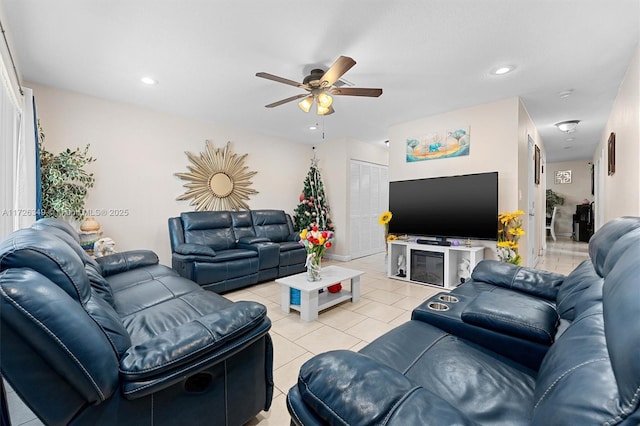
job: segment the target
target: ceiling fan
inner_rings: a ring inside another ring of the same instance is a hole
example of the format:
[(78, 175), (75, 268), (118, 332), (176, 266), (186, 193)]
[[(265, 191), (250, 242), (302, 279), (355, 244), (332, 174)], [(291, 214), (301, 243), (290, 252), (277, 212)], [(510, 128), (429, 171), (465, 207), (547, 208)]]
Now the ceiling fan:
[(298, 87), (309, 92), (294, 96), (266, 105), (267, 108), (272, 108), (296, 100), (303, 98), (298, 104), (303, 111), (309, 112), (315, 99), (317, 106), (317, 115), (329, 115), (336, 111), (332, 106), (333, 100), (332, 95), (337, 96), (352, 96), (379, 97), (382, 93), (382, 89), (374, 88), (336, 87), (335, 84), (344, 74), (356, 64), (356, 61), (349, 57), (344, 56), (340, 56), (330, 68), (326, 72), (321, 69), (315, 69), (311, 70), (310, 74), (304, 78), (302, 83), (263, 72), (257, 72), (255, 76)]

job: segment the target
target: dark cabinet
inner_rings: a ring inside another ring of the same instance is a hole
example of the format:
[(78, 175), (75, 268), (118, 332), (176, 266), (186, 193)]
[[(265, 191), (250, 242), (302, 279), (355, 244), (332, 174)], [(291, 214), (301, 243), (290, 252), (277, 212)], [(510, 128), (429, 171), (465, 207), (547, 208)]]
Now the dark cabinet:
[(588, 242), (593, 233), (594, 224), (593, 211), (593, 203), (589, 204), (581, 204), (576, 206), (576, 212), (573, 216), (573, 239), (577, 241)]

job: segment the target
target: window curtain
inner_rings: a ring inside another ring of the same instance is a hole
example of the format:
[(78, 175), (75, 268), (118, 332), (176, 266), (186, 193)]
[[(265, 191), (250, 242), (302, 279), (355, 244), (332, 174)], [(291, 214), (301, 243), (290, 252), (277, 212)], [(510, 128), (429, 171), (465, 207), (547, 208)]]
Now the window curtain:
[(22, 119), (23, 98), (15, 88), (10, 78), (5, 54), (0, 56), (0, 139), (1, 143), (0, 154), (0, 168), (2, 175), (0, 182), (0, 239), (12, 232), (15, 228), (14, 220), (18, 212), (13, 212), (15, 202), (17, 174), (16, 166), (18, 155), (17, 153), (20, 139), (20, 130)]
[(24, 96), (24, 103), (23, 118), (20, 129), (17, 150), (15, 170), (17, 176), (14, 193), (14, 209), (20, 213), (14, 216), (14, 229), (18, 229), (30, 226), (37, 218), (36, 198), (37, 190), (37, 184), (36, 176), (40, 169), (39, 165), (36, 161), (37, 153), (37, 145), (34, 130), (34, 123), (36, 123), (36, 119), (34, 111), (34, 101), (32, 89), (27, 88), (23, 88)]
[(23, 89), (24, 95), (20, 94), (19, 88), (15, 82), (10, 76), (10, 61), (3, 49), (0, 53), (0, 208), (0, 240), (15, 230), (29, 225), (35, 221), (36, 203), (36, 172), (39, 168), (36, 162), (36, 142), (34, 130), (35, 115), (33, 105), (33, 98), (31, 89)]

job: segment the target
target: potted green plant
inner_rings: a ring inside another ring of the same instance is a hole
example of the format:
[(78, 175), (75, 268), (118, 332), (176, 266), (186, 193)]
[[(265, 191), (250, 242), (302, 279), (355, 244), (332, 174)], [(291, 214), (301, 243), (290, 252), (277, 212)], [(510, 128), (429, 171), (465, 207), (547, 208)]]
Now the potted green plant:
[(554, 207), (558, 205), (564, 205), (564, 198), (550, 189), (546, 189), (546, 217), (551, 218), (553, 211)]
[(74, 150), (68, 149), (56, 155), (46, 149), (44, 145), (45, 134), (38, 121), (39, 140), (38, 144), (39, 148), (42, 198), (42, 214), (46, 217), (72, 217), (79, 222), (84, 218), (85, 206), (85, 200), (88, 189), (94, 186), (95, 179), (92, 173), (87, 173), (84, 168), (88, 164), (96, 160), (88, 154), (89, 144), (82, 149), (78, 148)]

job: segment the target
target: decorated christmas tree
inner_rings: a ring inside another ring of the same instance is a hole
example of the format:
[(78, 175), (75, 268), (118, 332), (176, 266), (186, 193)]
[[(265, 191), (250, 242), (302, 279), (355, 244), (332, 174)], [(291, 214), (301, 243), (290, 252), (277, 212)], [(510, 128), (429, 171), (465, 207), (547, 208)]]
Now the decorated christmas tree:
[(311, 160), (311, 166), (304, 183), (303, 192), (300, 194), (299, 203), (295, 210), (293, 218), (295, 229), (299, 232), (305, 229), (311, 230), (315, 225), (320, 230), (333, 230), (334, 228), (331, 219), (329, 206), (325, 197), (324, 186), (318, 167), (318, 160), (314, 153), (314, 157)]

